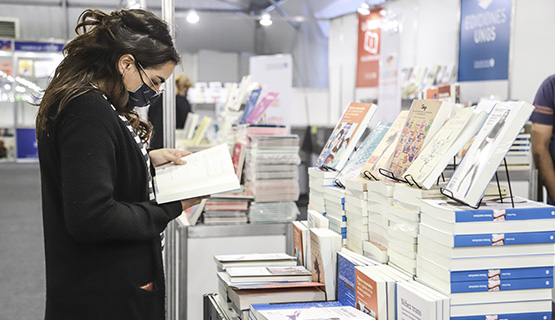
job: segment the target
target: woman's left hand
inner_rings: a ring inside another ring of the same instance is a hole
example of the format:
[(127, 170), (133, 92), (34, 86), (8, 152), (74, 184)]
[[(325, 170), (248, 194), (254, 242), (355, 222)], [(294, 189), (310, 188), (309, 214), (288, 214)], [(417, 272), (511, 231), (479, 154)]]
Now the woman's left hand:
[(191, 154), (191, 152), (183, 150), (173, 149), (169, 149), (157, 149), (149, 151), (149, 156), (151, 160), (152, 165), (155, 167), (165, 164), (169, 162), (172, 162), (178, 165), (184, 164), (187, 162), (181, 158)]

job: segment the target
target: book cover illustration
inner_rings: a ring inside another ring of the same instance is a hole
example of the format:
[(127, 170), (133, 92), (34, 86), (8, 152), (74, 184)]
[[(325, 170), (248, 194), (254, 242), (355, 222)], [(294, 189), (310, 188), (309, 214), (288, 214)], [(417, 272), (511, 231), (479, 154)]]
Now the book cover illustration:
[(394, 151), (389, 169), (395, 177), (402, 178), (405, 172), (413, 161), (415, 160), (424, 144), (425, 140), (437, 114), (443, 103), (435, 100), (414, 100), (408, 115), (400, 137)]
[[(450, 118), (435, 136), (431, 139), (429, 144), (424, 148), (405, 173), (406, 175), (410, 175), (422, 186), (426, 180), (425, 188), (429, 189), (448, 163), (471, 137), (478, 131), (486, 116), (485, 112), (475, 113), (473, 107), (458, 109), (454, 115)], [(467, 134), (463, 134), (467, 127), (472, 127)], [(430, 175), (430, 179), (425, 179)]]
[(345, 110), (341, 118), (337, 124), (319, 156), (315, 166), (322, 167), (327, 167), (339, 171), (343, 168), (367, 126), (370, 120), (377, 108), (375, 104), (361, 103), (351, 103)]
[(367, 171), (375, 177), (379, 178), (379, 168), (388, 168), (390, 163), (391, 158), (401, 134), (401, 131), (406, 121), (409, 111), (405, 110), (400, 112), (396, 119), (393, 123), (390, 128), (367, 161), (361, 170), (361, 176), (366, 176), (365, 173)]
[(356, 298), (355, 293), (355, 270), (356, 264), (348, 259), (344, 257), (343, 253), (338, 253), (337, 260), (337, 266), (338, 264), (337, 273), (338, 278), (337, 281), (337, 300), (342, 303), (342, 305), (355, 307)]
[(454, 198), (458, 199), (471, 206), (476, 206), (480, 201), (486, 188), (501, 162), (522, 128), (530, 116), (535, 106), (522, 102), (504, 102), (496, 104), (489, 116), (484, 124), (445, 188)]
[(245, 124), (247, 119), (249, 116), (253, 111), (260, 96), (262, 89), (258, 88), (253, 90), (252, 91), (248, 99), (242, 116), (240, 122), (240, 124)]
[(275, 102), (279, 95), (279, 93), (273, 92), (268, 92), (256, 106), (252, 112), (250, 114), (245, 121), (246, 123), (251, 124), (257, 124), (262, 116), (271, 105)]
[(341, 170), (336, 178), (341, 185), (345, 186), (347, 179), (356, 177), (360, 174), (360, 170), (368, 160), (374, 151), (387, 133), (393, 123), (387, 122), (380, 122), (370, 133), (353, 155), (343, 169)]
[(313, 281), (325, 284), (324, 270), (323, 265), (321, 250), (321, 246), (319, 237), (312, 231), (310, 231), (310, 236), (311, 256), (312, 278)]
[[(373, 317), (377, 320), (383, 319), (380, 317), (378, 296), (379, 292), (378, 283), (363, 272), (358, 268), (355, 269), (356, 279), (356, 286), (355, 293), (356, 297), (355, 308)], [(386, 303), (383, 300), (382, 303)]]
[(303, 243), (303, 230), (295, 223), (293, 223), (293, 232), (294, 252), (294, 256), (296, 257), (298, 265), (304, 265), (305, 263), (304, 249), (306, 244)]

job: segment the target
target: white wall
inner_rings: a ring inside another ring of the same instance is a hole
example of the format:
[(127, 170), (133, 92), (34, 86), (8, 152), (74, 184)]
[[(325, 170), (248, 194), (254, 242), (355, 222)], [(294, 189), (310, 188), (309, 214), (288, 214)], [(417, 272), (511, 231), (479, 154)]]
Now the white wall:
[(555, 73), (555, 36), (553, 32), (555, 29), (555, 19), (552, 18), (555, 11), (555, 1), (549, 0), (538, 0), (532, 1), (520, 0), (516, 0), (515, 26), (513, 33), (514, 45), (512, 70), (510, 69), (511, 84), (510, 91), (510, 98), (515, 99), (520, 99), (532, 103), (536, 92), (542, 81), (548, 76)]

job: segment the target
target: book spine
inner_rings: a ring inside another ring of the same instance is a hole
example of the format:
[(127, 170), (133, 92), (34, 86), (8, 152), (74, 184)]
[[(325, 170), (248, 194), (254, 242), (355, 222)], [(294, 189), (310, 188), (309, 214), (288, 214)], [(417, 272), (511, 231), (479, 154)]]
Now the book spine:
[(514, 279), (499, 280), (495, 281), (487, 280), (463, 282), (456, 282), (451, 284), (451, 293), (481, 292), (493, 292), (498, 291), (517, 290), (534, 289), (553, 288), (553, 277), (546, 277), (542, 278)]
[(544, 231), (542, 232), (531, 232), (515, 233), (493, 234), (456, 235), (454, 235), (454, 247), (484, 246), (508, 245), (527, 244), (550, 243), (555, 243), (555, 231)]
[(555, 219), (555, 207), (537, 207), (535, 208), (520, 208), (492, 211), (494, 210), (469, 210), (455, 211), (455, 222), (472, 222), (495, 221), (513, 221), (526, 220), (549, 219)]
[(498, 269), (480, 270), (451, 272), (451, 282), (459, 282), (470, 281), (487, 280), (490, 275), (498, 274), (501, 280), (512, 279), (517, 279), (536, 278), (552, 276), (553, 274), (553, 266), (548, 267), (519, 268)]
[[(491, 319), (515, 320), (540, 320), (551, 319), (551, 312), (534, 312), (536, 313), (531, 313), (509, 314), (498, 314), (496, 319), (494, 316), (496, 315), (487, 314), (487, 316), (491, 316)], [(462, 316), (450, 317), (450, 320), (482, 320), (486, 319), (486, 315), (466, 316)]]

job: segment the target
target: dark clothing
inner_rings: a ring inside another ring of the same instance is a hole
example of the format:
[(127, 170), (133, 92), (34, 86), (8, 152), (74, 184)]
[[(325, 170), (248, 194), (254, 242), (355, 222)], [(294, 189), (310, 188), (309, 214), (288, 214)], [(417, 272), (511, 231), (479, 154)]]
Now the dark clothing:
[[(41, 177), (43, 217), (45, 245), (47, 295), (45, 319), (115, 319), (165, 319), (165, 289), (160, 242), (160, 234), (169, 222), (182, 212), (180, 201), (161, 205), (148, 201), (147, 168), (141, 152), (129, 131), (102, 95), (96, 92), (89, 92), (71, 101), (56, 119), (49, 134), (39, 134), (38, 143)], [(150, 282), (154, 283), (154, 291), (146, 291), (140, 288)]]
[[(150, 148), (155, 149), (163, 148), (163, 129), (163, 99), (158, 99), (149, 109), (148, 115), (149, 119), (153, 126), (153, 133), (152, 137), (150, 141)], [(187, 116), (191, 111), (191, 107), (186, 97), (180, 95), (176, 95), (176, 129), (183, 129)]]
[[(543, 81), (537, 92), (533, 103), (536, 108), (534, 110), (530, 118), (531, 122), (547, 125), (554, 126), (555, 122), (555, 118), (554, 114), (555, 108), (555, 75), (552, 75)], [(555, 161), (555, 131), (554, 129), (549, 148), (552, 159)], [(555, 202), (548, 197), (547, 202), (555, 206)]]

